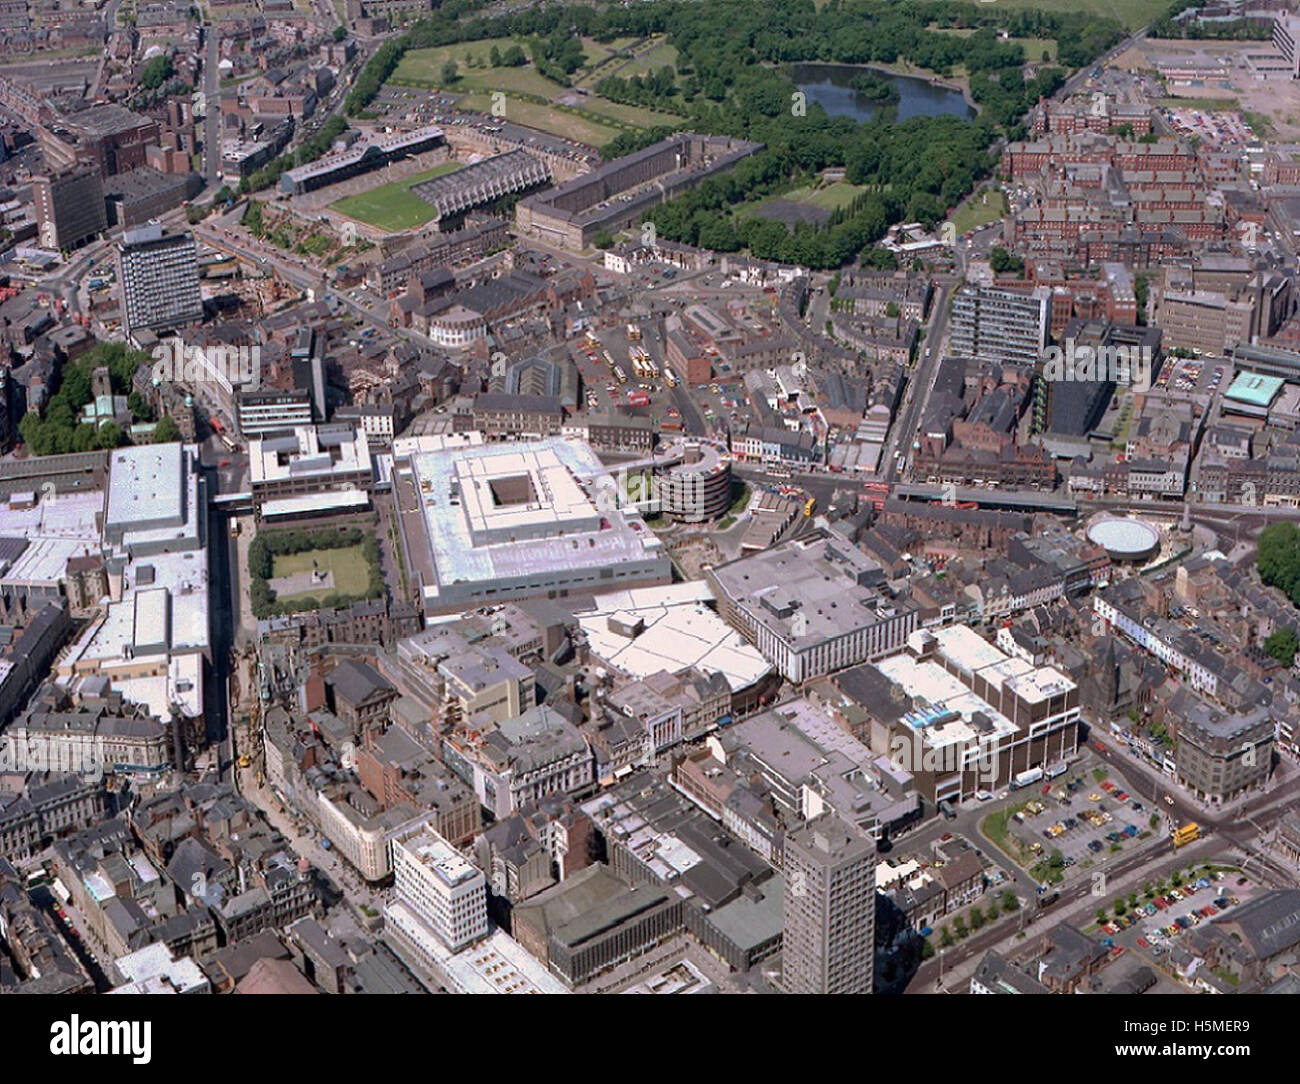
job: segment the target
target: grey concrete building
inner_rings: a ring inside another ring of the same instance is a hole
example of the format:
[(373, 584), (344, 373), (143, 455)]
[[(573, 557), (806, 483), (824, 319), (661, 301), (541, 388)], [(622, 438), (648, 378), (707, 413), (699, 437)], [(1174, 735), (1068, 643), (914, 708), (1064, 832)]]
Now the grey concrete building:
[(982, 286), (966, 286), (955, 292), (952, 307), (950, 353), (955, 356), (972, 357), (1000, 363), (1019, 362), (1032, 365), (1040, 362), (1048, 331), (1049, 293), (1042, 287), (1029, 294)]
[(107, 216), (103, 180), (98, 169), (91, 167), (80, 167), (55, 175), (42, 175), (32, 178), (32, 192), (40, 244), (47, 248), (65, 250), (84, 244), (107, 227)]
[(159, 330), (176, 327), (202, 319), (203, 309), (195, 243), (189, 232), (168, 234), (156, 223), (126, 233), (118, 248), (119, 285), (122, 292), (123, 327), (128, 334), (137, 329)]
[(832, 531), (824, 538), (788, 543), (775, 549), (717, 566), (708, 572), (723, 617), (746, 636), (787, 679), (795, 683), (900, 651), (910, 633), (919, 627), (918, 609), (906, 600), (892, 597), (883, 568), (841, 535)]
[(871, 838), (829, 813), (788, 834), (785, 843), (783, 986), (790, 993), (835, 994), (870, 994), (873, 989), (874, 967), (876, 846)]

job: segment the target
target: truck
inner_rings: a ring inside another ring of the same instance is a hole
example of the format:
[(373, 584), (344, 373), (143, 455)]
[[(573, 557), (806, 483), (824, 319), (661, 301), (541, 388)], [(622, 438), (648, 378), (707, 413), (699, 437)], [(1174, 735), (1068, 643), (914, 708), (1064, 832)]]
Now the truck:
[(1044, 773), (1042, 767), (1034, 767), (1016, 774), (1011, 781), (1011, 787), (1017, 789), (1031, 785), (1038, 782), (1043, 779)]
[(1051, 779), (1056, 778), (1065, 773), (1068, 769), (1067, 765), (1062, 762), (1051, 767), (1046, 770), (1046, 778)]

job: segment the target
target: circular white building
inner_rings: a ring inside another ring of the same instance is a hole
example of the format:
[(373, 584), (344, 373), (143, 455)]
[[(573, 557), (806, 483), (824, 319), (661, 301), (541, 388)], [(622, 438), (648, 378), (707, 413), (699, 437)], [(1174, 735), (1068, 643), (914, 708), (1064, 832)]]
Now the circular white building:
[(1160, 533), (1157, 528), (1142, 520), (1126, 517), (1104, 517), (1096, 520), (1087, 528), (1087, 539), (1105, 550), (1113, 562), (1145, 562), (1160, 550)]
[(724, 516), (731, 505), (731, 455), (724, 446), (701, 440), (679, 440), (671, 443), (655, 457), (659, 465), (655, 469), (655, 495), (664, 514), (683, 522), (702, 522)]

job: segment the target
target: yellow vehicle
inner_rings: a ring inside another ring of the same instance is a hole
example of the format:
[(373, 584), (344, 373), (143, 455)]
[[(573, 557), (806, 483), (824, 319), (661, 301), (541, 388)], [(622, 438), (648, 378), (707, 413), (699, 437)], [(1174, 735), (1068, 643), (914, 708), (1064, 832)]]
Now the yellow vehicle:
[(251, 764), (251, 760), (248, 754), (241, 754), (238, 758), (238, 766), (241, 768), (248, 768)]
[(805, 504), (803, 512), (804, 517), (811, 517), (816, 506), (816, 497), (810, 497)]
[(1173, 844), (1176, 849), (1195, 841), (1199, 838), (1199, 825), (1193, 821), (1173, 830), (1171, 834)]

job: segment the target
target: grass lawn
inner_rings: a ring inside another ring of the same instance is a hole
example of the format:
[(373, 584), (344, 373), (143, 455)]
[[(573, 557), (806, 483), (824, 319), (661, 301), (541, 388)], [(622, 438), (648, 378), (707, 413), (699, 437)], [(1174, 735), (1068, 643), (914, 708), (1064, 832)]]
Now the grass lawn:
[(1196, 110), (1205, 112), (1237, 110), (1240, 104), (1238, 99), (1233, 97), (1213, 98), (1179, 97), (1173, 96), (1157, 99), (1156, 104), (1163, 108)]
[(660, 126), (679, 127), (686, 123), (685, 118), (677, 115), (643, 107), (612, 102), (603, 98), (591, 97), (579, 107), (582, 112), (596, 118), (607, 118), (629, 125), (648, 128)]
[(445, 162), (434, 168), (388, 184), (338, 200), (330, 206), (342, 214), (378, 228), (393, 231), (409, 229), (431, 220), (435, 210), (408, 190), (414, 185), (461, 168), (461, 162)]
[(532, 66), (490, 68), (482, 70), (469, 70), (461, 66), (459, 78), (451, 90), (481, 90), (489, 92), (503, 91), (552, 99), (563, 92), (563, 88), (542, 76)]
[[(599, 148), (619, 134), (619, 129), (557, 109), (551, 109), (529, 101), (507, 96), (504, 119)], [(461, 101), (463, 107), (484, 112), (491, 112), (492, 96), (485, 93), (473, 93), (464, 96)]]
[(1002, 218), (1008, 211), (1005, 196), (999, 189), (985, 189), (963, 202), (954, 213), (952, 219), (956, 231), (959, 236), (971, 230)]
[[(392, 84), (436, 88), (464, 95), (461, 104), (466, 108), (490, 112), (495, 92), (506, 94), (506, 119), (596, 147), (612, 140), (624, 127), (680, 127), (685, 120), (675, 114), (594, 98), (576, 107), (585, 117), (546, 107), (540, 99), (555, 101), (567, 90), (539, 74), (531, 64), (520, 67), (469, 67), (469, 57), (486, 65), (493, 45), (503, 51), (515, 42), (506, 37), (407, 51), (390, 80)], [(625, 38), (606, 43), (582, 39), (590, 63), (575, 79), (575, 86), (583, 87), (592, 69), (600, 66), (600, 77), (617, 70), (626, 77), (676, 61), (676, 50), (660, 42), (634, 61), (628, 63), (613, 56), (616, 51), (634, 44), (637, 39)], [(457, 79), (449, 84), (442, 81), (442, 67), (450, 58), (458, 65)], [(369, 223), (370, 219), (342, 208), (347, 213)]]
[(1042, 860), (1037, 863), (1028, 871), (1030, 876), (1039, 883), (1058, 884), (1064, 879), (1064, 869), (1053, 868), (1047, 860)]
[(582, 43), (587, 60), (587, 68), (595, 67), (617, 52), (628, 47), (639, 39), (629, 37), (617, 38), (607, 43), (598, 42), (593, 39), (584, 37)]
[(479, 91), (489, 93), (500, 91), (544, 98), (550, 100), (562, 92), (562, 88), (539, 74), (530, 66), (471, 69), (459, 62), (456, 81), (448, 83), (441, 79), (440, 65), (435, 66), (428, 75), (399, 77), (396, 73), (391, 81), (393, 84), (442, 89), (455, 93)]
[(314, 562), (320, 569), (333, 571), (333, 585), (277, 598), (277, 602), (310, 597), (321, 599), (333, 594), (364, 596), (369, 588), (369, 570), (361, 545), (323, 550), (312, 550), (294, 554), (274, 556), (272, 562), (272, 579), (312, 570)]
[(652, 69), (668, 65), (676, 67), (678, 60), (678, 51), (675, 46), (662, 42), (637, 59)]
[[(1148, 24), (1168, 8), (1168, 4), (1162, 0), (997, 0), (998, 7), (1020, 9), (1030, 8), (1043, 11), (1081, 12), (1115, 18), (1131, 30)], [(972, 0), (972, 2), (989, 2), (989, 0)]]
[(866, 186), (854, 185), (847, 182), (834, 182), (828, 185), (808, 184), (784, 192), (734, 205), (731, 209), (733, 216), (738, 219), (750, 214), (770, 202), (776, 200), (784, 200), (833, 211), (846, 206), (858, 195), (866, 190)]
[(1010, 830), (1010, 824), (1014, 815), (1022, 809), (1026, 803), (1016, 803), (990, 815), (981, 823), (980, 830), (985, 837), (1014, 861), (1023, 866), (1028, 861), (1034, 860), (1032, 856)]
[[(1026, 62), (1037, 63), (1044, 61), (1044, 52), (1048, 53), (1046, 60), (1055, 61), (1057, 57), (1057, 42), (1053, 39), (1026, 37), (1013, 37), (1008, 41), (1022, 46)], [(976, 33), (976, 28), (940, 27), (933, 24), (926, 28), (935, 32), (951, 34), (960, 37), (968, 37)]]
[(1057, 58), (1057, 43), (1054, 39), (1028, 38), (1015, 37), (1009, 40), (1022, 46), (1026, 61), (1036, 63), (1043, 61), (1043, 53), (1047, 52), (1047, 60), (1054, 62)]
[[(466, 74), (466, 57), (471, 56), (485, 65), (489, 63), (491, 47), (496, 46), (502, 53), (516, 41), (509, 38), (492, 38), (475, 41), (408, 51), (400, 61), (390, 81), (396, 83), (407, 81), (437, 81), (440, 77), (440, 69), (447, 59), (454, 59), (461, 70), (462, 75)], [(505, 70), (487, 68), (487, 72)]]
[(833, 211), (846, 207), (859, 195), (865, 191), (865, 187), (845, 182), (835, 182), (800, 195), (787, 197), (824, 209)]
[(616, 73), (623, 77), (630, 78), (668, 65), (677, 68), (678, 54), (676, 47), (666, 43), (661, 37), (653, 46), (639, 53)]
[(1275, 135), (1275, 130), (1271, 121), (1263, 114), (1256, 112), (1242, 110), (1242, 118), (1260, 139), (1272, 139)]

